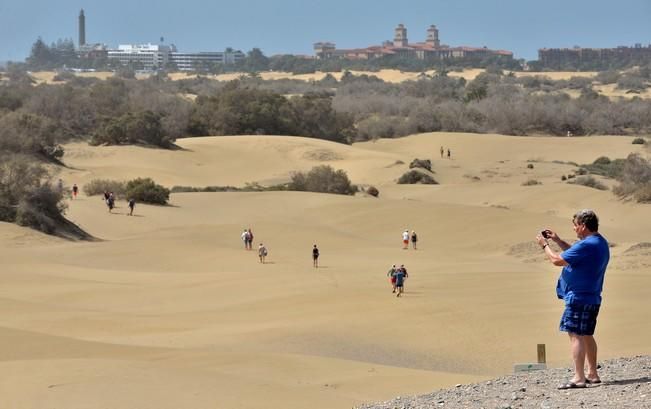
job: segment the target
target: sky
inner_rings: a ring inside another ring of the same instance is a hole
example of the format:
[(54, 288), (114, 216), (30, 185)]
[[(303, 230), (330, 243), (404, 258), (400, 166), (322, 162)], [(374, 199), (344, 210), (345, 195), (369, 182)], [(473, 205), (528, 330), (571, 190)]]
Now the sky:
[(276, 54), (313, 54), (313, 43), (321, 41), (334, 42), (338, 48), (362, 48), (393, 39), (394, 29), (400, 22), (407, 27), (409, 42), (424, 42), (427, 28), (432, 24), (438, 26), (441, 43), (453, 46), (482, 46), (513, 51), (516, 58), (537, 59), (538, 48), (574, 47), (615, 47), (620, 45), (651, 44), (651, 0), (403, 0), (331, 0), (327, 1), (305, 0), (180, 0), (176, 1), (128, 0), (0, 0), (0, 61), (23, 61), (29, 54), (32, 45), (39, 36), (48, 44), (68, 37), (78, 44), (77, 21), (80, 9), (84, 9), (86, 17), (86, 43), (106, 43), (110, 48), (122, 44), (159, 43), (162, 36), (166, 44), (175, 44), (179, 51), (223, 51), (227, 46), (244, 51), (259, 47), (267, 57)]

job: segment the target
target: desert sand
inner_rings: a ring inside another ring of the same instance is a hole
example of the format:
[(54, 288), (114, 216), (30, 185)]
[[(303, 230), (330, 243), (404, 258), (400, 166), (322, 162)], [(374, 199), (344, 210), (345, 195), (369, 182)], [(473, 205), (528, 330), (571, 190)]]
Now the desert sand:
[[(510, 374), (515, 363), (536, 361), (536, 344), (546, 343), (549, 367), (570, 365), (568, 341), (557, 329), (563, 303), (554, 297), (558, 269), (546, 261), (533, 239), (539, 229), (549, 226), (566, 239), (573, 239), (570, 217), (577, 209), (591, 207), (601, 216), (601, 232), (614, 244), (597, 334), (601, 359), (649, 353), (651, 329), (646, 323), (651, 272), (650, 248), (638, 244), (651, 241), (649, 205), (619, 201), (612, 193), (560, 182), (574, 167), (560, 162), (588, 163), (603, 155), (616, 159), (644, 149), (626, 137), (557, 138), (435, 133), (347, 146), (308, 138), (269, 136), (206, 137), (178, 140), (183, 150), (169, 151), (136, 147), (91, 147), (80, 143), (66, 145), (65, 167), (57, 170), (65, 183), (83, 185), (94, 178), (127, 179), (146, 176), (165, 186), (243, 185), (248, 182), (267, 184), (287, 180), (290, 173), (324, 163), (346, 171), (354, 183), (377, 186), (380, 198), (295, 192), (172, 194), (169, 207), (138, 204), (131, 218), (123, 200), (110, 215), (99, 196), (79, 198), (68, 202), (67, 217), (99, 239), (93, 242), (71, 242), (0, 222), (0, 408), (305, 408), (342, 408)], [(439, 186), (396, 185), (395, 181), (415, 158), (431, 158)], [(404, 298), (394, 297), (385, 273), (393, 263), (405, 264), (409, 272)], [(268, 264), (260, 264), (254, 252), (244, 250), (239, 233), (249, 226), (255, 234), (254, 249), (261, 241), (269, 248)], [(400, 234), (404, 229), (419, 232), (419, 250), (401, 250)], [(320, 269), (312, 268), (311, 249), (316, 242), (321, 250)], [(439, 146), (452, 148), (452, 160), (439, 158)], [(535, 186), (521, 186), (528, 178), (543, 182)]]
[[(259, 72), (261, 80), (270, 80), (293, 79), (304, 81), (319, 81), (329, 74), (338, 80), (342, 78), (343, 72), (336, 72), (328, 73), (319, 71), (309, 74), (293, 74), (289, 72), (271, 71)], [(350, 71), (354, 75), (362, 75), (375, 76), (386, 82), (398, 83), (410, 80), (417, 80), (422, 73), (418, 72), (405, 72), (393, 69), (383, 69), (378, 71)], [(598, 72), (578, 72), (560, 71), (558, 72), (515, 72), (516, 77), (535, 76), (545, 76), (555, 80), (569, 79), (575, 76), (593, 78)], [(461, 71), (449, 71), (448, 75), (452, 77), (459, 77), (471, 81), (486, 70), (478, 68), (476, 69), (465, 69)], [(57, 73), (49, 71), (31, 72), (32, 77), (39, 83), (57, 83), (52, 80)], [(220, 81), (231, 81), (239, 78), (247, 73), (227, 73), (216, 75), (204, 75), (205, 77)], [(112, 76), (113, 72), (92, 72), (74, 73), (78, 76), (98, 78), (104, 80)], [(175, 80), (191, 79), (196, 78), (197, 74), (191, 73), (177, 72), (169, 74), (170, 79)], [(423, 73), (431, 76), (436, 74), (437, 70), (428, 70)], [(139, 74), (137, 78), (148, 78), (148, 74)]]

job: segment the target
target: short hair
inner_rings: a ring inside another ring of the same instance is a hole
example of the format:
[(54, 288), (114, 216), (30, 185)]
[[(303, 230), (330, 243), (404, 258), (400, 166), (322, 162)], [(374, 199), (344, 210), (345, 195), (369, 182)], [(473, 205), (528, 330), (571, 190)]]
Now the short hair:
[(577, 224), (582, 224), (586, 226), (591, 232), (598, 232), (599, 222), (598, 217), (594, 211), (590, 209), (584, 209), (577, 212), (573, 217), (573, 221)]

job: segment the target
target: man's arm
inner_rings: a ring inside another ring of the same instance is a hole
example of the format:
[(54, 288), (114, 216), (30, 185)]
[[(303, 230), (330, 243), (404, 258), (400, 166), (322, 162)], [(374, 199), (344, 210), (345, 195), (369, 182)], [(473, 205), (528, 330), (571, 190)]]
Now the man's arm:
[(571, 247), (571, 245), (556, 235), (549, 237), (564, 251)]
[[(547, 243), (543, 244), (543, 249), (550, 262), (556, 266), (567, 266), (568, 264), (561, 256), (553, 251)], [(564, 242), (567, 246), (564, 250), (570, 247), (567, 243)], [(561, 248), (563, 248), (562, 245)]]
[[(546, 238), (539, 234), (536, 238), (538, 243), (541, 247), (552, 264), (559, 266), (565, 266), (569, 264), (557, 253), (552, 250), (549, 245)], [(548, 230), (547, 231), (548, 237), (558, 244), (561, 249), (566, 250), (571, 246), (564, 241), (559, 238), (556, 234)]]

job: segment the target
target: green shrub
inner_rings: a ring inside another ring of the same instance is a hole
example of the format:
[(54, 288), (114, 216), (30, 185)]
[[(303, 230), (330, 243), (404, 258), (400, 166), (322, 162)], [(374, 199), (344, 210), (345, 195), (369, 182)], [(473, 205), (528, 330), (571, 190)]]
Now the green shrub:
[(639, 202), (647, 203), (651, 202), (651, 162), (642, 157), (638, 154), (630, 154), (626, 159), (622, 172), (619, 178), (620, 184), (613, 189), (614, 193), (623, 198), (628, 197), (632, 197)]
[(646, 144), (646, 140), (644, 138), (638, 137), (634, 139), (633, 138), (632, 144), (639, 144), (643, 145)]
[(126, 198), (132, 198), (139, 202), (164, 205), (169, 199), (170, 190), (162, 186), (157, 184), (150, 178), (138, 178), (127, 182), (125, 192)]
[(312, 168), (307, 174), (300, 172), (293, 173), (291, 177), (291, 181), (288, 186), (288, 190), (301, 191), (305, 191), (352, 195), (357, 191), (357, 187), (351, 183), (345, 171), (341, 170), (334, 170), (331, 166), (325, 165), (320, 165)]
[(527, 168), (530, 169), (534, 169), (534, 165), (530, 163), (531, 164), (527, 164)]
[(422, 168), (427, 170), (431, 172), (432, 171), (431, 166), (431, 160), (427, 159), (425, 160), (421, 160), (416, 158), (410, 163), (409, 168), (410, 169), (418, 168)]
[(0, 157), (0, 221), (10, 222), (42, 231), (49, 234), (56, 234), (63, 237), (75, 239), (87, 239), (92, 238), (77, 226), (67, 220), (63, 216), (67, 206), (63, 200), (63, 192), (49, 183), (47, 172), (43, 166), (26, 156), (14, 155)]
[(561, 179), (562, 181), (566, 181), (567, 179), (568, 178), (564, 175), (562, 175)]
[(637, 188), (634, 193), (633, 196), (636, 201), (642, 203), (651, 203), (651, 183), (647, 183)]
[(173, 186), (171, 189), (171, 193), (176, 193), (199, 192), (233, 192), (240, 191), (243, 189), (233, 186), (209, 186), (203, 187), (181, 186)]
[(22, 113), (18, 111), (4, 115), (0, 115), (0, 151), (31, 155), (51, 161), (59, 161), (62, 157), (64, 153), (63, 147), (58, 144), (58, 140), (61, 136), (62, 131), (53, 120), (39, 115)]
[(62, 200), (62, 192), (53, 188), (48, 182), (27, 191), (18, 204), (16, 216), (16, 223), (22, 226), (29, 227), (50, 234), (54, 233), (63, 220), (62, 214), (67, 206)]
[(592, 163), (595, 165), (608, 165), (612, 162), (611, 161), (609, 158), (605, 156), (602, 156), (598, 158)]
[(366, 189), (366, 193), (372, 196), (377, 197), (379, 196), (379, 191), (376, 187), (372, 186), (370, 186)]
[(105, 179), (93, 179), (82, 187), (83, 192), (87, 196), (99, 195), (105, 192), (113, 192), (116, 198), (124, 198), (126, 189), (126, 182), (121, 181), (117, 181)]
[(173, 139), (167, 136), (162, 126), (162, 115), (148, 110), (134, 113), (129, 112), (117, 118), (111, 119), (101, 128), (96, 132), (91, 141), (94, 145), (106, 144), (110, 145), (131, 144), (142, 144), (158, 146), (167, 148), (171, 146)]
[(592, 164), (582, 165), (577, 172), (577, 174), (584, 175), (588, 173), (613, 178), (618, 178), (621, 174), (625, 160), (621, 159), (616, 159), (612, 160), (605, 156), (603, 156), (596, 159)]
[(608, 187), (590, 175), (586, 176), (581, 176), (571, 181), (567, 182), (571, 184), (576, 184), (600, 190), (608, 190)]
[(416, 170), (412, 170), (405, 173), (398, 179), (397, 183), (400, 184), (439, 184), (436, 180), (429, 175), (426, 174), (421, 171)]
[(77, 77), (72, 73), (67, 71), (63, 71), (58, 73), (53, 77), (53, 81), (58, 82), (66, 81), (75, 79)]
[(173, 186), (170, 193), (185, 193), (192, 192), (190, 193), (201, 192), (250, 192), (273, 191), (284, 191), (288, 190), (288, 184), (279, 184), (267, 186), (260, 185), (258, 182), (247, 182), (244, 187), (239, 187), (227, 185), (228, 186), (207, 186), (203, 187), (183, 186)]
[(523, 185), (521, 186), (529, 186), (540, 185), (543, 183), (535, 179), (529, 179), (521, 184)]

